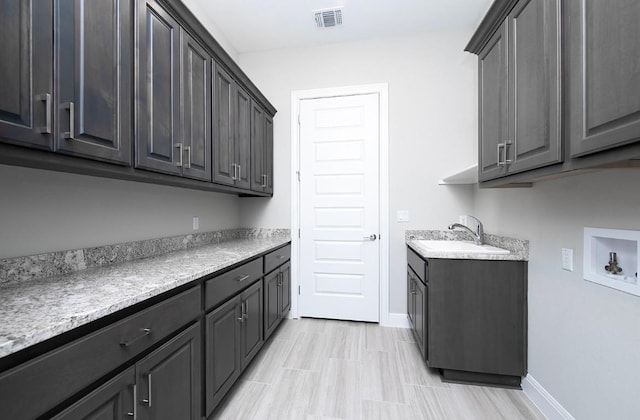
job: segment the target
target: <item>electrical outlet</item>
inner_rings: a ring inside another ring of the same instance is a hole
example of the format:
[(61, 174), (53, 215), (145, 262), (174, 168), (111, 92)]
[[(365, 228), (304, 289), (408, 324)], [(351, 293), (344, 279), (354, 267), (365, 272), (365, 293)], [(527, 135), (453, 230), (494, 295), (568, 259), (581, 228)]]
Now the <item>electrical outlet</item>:
[(458, 223), (463, 225), (467, 226), (468, 220), (466, 215), (459, 215), (459, 218)]
[(573, 249), (563, 248), (562, 249), (562, 269), (569, 271), (573, 271)]
[(409, 211), (407, 210), (398, 210), (397, 213), (397, 221), (400, 222), (408, 222), (409, 220)]
[(198, 230), (199, 228), (199, 217), (195, 216), (193, 218), (193, 230)]

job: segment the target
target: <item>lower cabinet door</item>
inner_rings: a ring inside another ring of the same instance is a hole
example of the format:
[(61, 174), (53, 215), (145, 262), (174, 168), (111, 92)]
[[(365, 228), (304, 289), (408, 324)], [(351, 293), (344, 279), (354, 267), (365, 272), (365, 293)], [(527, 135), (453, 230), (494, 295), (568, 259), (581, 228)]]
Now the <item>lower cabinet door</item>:
[(426, 330), (426, 311), (425, 313), (426, 305), (425, 306), (426, 298), (426, 286), (418, 279), (414, 279), (415, 317), (415, 337), (419, 348), (423, 358), (426, 358), (425, 338)]
[(263, 291), (262, 282), (258, 281), (241, 294), (242, 301), (241, 303), (242, 315), (241, 338), (241, 369), (243, 371), (262, 347), (263, 342)]
[(240, 357), (240, 342), (241, 296), (237, 296), (224, 304), (206, 316), (205, 350), (206, 352), (205, 367), (206, 377), (205, 383), (206, 399), (206, 411), (207, 417), (238, 378), (241, 372)]
[(411, 331), (415, 333), (415, 302), (413, 290), (414, 288), (414, 279), (409, 268), (407, 270), (407, 313)]
[(265, 306), (264, 317), (264, 336), (265, 340), (270, 336), (277, 326), (279, 322), (279, 315), (280, 311), (279, 309), (280, 289), (279, 285), (280, 279), (279, 270), (276, 270), (264, 277), (264, 302)]
[(120, 420), (136, 418), (135, 395), (135, 368), (131, 367), (91, 393), (58, 415), (52, 418), (54, 420)]
[(200, 324), (196, 323), (161, 347), (153, 352), (136, 364), (136, 375), (138, 410), (138, 420), (173, 420), (177, 419), (190, 420), (201, 420), (201, 357)]
[(280, 312), (280, 318), (285, 318), (290, 309), (291, 303), (291, 282), (290, 280), (291, 266), (289, 261), (280, 268), (281, 277), (280, 286), (281, 284), (280, 291), (281, 296), (280, 303), (281, 301)]

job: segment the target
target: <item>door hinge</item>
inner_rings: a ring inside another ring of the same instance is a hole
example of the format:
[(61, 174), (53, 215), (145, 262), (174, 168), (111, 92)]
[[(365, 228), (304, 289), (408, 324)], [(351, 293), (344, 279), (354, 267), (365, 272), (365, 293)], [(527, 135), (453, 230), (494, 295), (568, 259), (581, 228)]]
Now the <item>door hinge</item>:
[(300, 182), (301, 178), (300, 171), (296, 171), (298, 182)]
[(298, 293), (300, 296), (301, 292), (301, 287), (299, 284), (298, 289)]
[(301, 230), (299, 227), (298, 231), (298, 235), (300, 239), (301, 237)]
[(300, 126), (301, 122), (301, 118), (299, 113), (298, 115), (298, 123)]

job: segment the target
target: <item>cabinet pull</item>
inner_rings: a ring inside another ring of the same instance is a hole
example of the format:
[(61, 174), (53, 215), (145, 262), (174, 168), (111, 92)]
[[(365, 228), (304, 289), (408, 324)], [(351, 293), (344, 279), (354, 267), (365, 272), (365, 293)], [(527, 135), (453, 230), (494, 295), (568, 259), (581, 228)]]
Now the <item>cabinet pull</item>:
[(244, 301), (241, 305), (241, 317), (239, 318), (236, 319), (242, 323), (244, 322)]
[(266, 174), (262, 174), (261, 178), (262, 180), (261, 188), (266, 188), (268, 184), (267, 178), (268, 179)]
[(511, 142), (502, 142), (504, 143), (499, 143), (497, 146), (497, 165), (498, 167), (505, 166), (512, 163), (512, 160), (508, 160), (507, 157), (507, 149), (511, 144)]
[(241, 166), (239, 163), (237, 166), (237, 171), (238, 171), (236, 179), (239, 180), (241, 179)]
[(137, 420), (137, 386), (138, 385), (134, 384), (132, 385), (133, 391), (133, 406), (132, 411), (128, 412), (126, 416), (133, 417), (133, 420)]
[(183, 165), (183, 145), (182, 143), (178, 143), (174, 146), (177, 148), (178, 148), (178, 153), (179, 159), (176, 164), (177, 167), (182, 167)]
[(148, 388), (148, 399), (143, 399), (142, 402), (143, 403), (147, 404), (148, 408), (152, 406), (152, 401), (151, 397), (152, 393), (152, 381), (151, 374), (150, 372), (147, 376)]
[(148, 335), (151, 334), (151, 328), (143, 328), (142, 330), (143, 334), (141, 334), (127, 341), (122, 340), (119, 344), (123, 347), (127, 347), (131, 345), (135, 342)]
[(36, 96), (36, 100), (43, 101), (45, 102), (45, 126), (38, 129), (39, 133), (44, 134), (51, 134), (51, 94), (48, 93), (44, 94), (40, 94)]
[(286, 256), (284, 255), (279, 255), (278, 258), (280, 260), (282, 260), (286, 258)]
[(75, 107), (74, 102), (69, 102), (63, 105), (64, 109), (68, 109), (69, 113), (69, 131), (63, 133), (63, 138), (71, 140), (73, 140), (75, 136), (74, 128), (75, 122)]
[(247, 275), (242, 275), (237, 278), (236, 279), (237, 282), (242, 282), (246, 280), (251, 276)]
[(248, 319), (249, 315), (248, 314), (248, 305), (249, 301), (246, 301), (244, 305), (244, 308), (243, 319)]
[(184, 150), (187, 156), (187, 163), (183, 166), (187, 169), (190, 169), (191, 167), (191, 146), (186, 146), (185, 145)]
[(282, 273), (278, 273), (278, 279), (277, 286), (280, 287), (282, 286)]
[(231, 179), (235, 181), (236, 179), (237, 181), (237, 166), (234, 162), (232, 165), (233, 170), (232, 172)]

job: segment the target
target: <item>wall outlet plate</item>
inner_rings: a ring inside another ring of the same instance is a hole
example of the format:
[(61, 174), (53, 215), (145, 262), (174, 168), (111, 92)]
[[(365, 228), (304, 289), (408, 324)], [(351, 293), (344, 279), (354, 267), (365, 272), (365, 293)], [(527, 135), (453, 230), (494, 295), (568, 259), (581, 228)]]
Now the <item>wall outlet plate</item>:
[(193, 230), (198, 230), (199, 228), (199, 217), (195, 216), (193, 218)]
[(397, 221), (400, 222), (408, 222), (409, 220), (409, 211), (407, 210), (398, 210), (397, 213)]
[(562, 248), (562, 269), (569, 271), (573, 271), (573, 249), (566, 248)]

